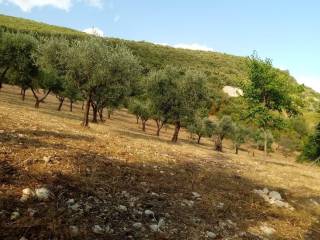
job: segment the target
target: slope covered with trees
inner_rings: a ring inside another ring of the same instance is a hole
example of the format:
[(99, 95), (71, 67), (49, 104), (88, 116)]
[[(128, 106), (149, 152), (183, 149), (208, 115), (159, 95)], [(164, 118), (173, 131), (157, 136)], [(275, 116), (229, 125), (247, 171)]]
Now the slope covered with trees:
[[(89, 116), (92, 109), (92, 122), (104, 121), (103, 110), (107, 108), (109, 117), (114, 109), (125, 105), (142, 123), (142, 130), (146, 131), (146, 123), (150, 118), (157, 123), (157, 137), (164, 125), (171, 124), (176, 127), (171, 142), (177, 142), (181, 128), (187, 128), (191, 134), (197, 134), (199, 144), (202, 137), (214, 137), (216, 151), (222, 151), (224, 138), (232, 138), (237, 154), (241, 145), (248, 139), (252, 142), (256, 142), (256, 147), (260, 150), (264, 150), (266, 156), (274, 140), (282, 143), (285, 149), (301, 150), (306, 140), (305, 135), (292, 126), (291, 122), (296, 120), (299, 114), (313, 112), (308, 101), (303, 101), (302, 96), (313, 95), (313, 106), (317, 101), (318, 95), (310, 89), (300, 85), (286, 72), (273, 67), (271, 60), (262, 60), (256, 55), (247, 58), (212, 52), (194, 51), (162, 46), (149, 43), (97, 37), (72, 30), (1, 15), (0, 39), (1, 73), (0, 84), (7, 83), (20, 86), (23, 100), (26, 90), (30, 89), (35, 99), (35, 107), (39, 109), (40, 103), (44, 103), (49, 94), (54, 94), (60, 102), (56, 110), (60, 111), (65, 99), (69, 99), (71, 112), (73, 102), (83, 100), (83, 126), (89, 126)], [(227, 85), (242, 87), (244, 94), (242, 98), (232, 98), (223, 93), (222, 88)], [(210, 121), (210, 115), (216, 115), (220, 120), (216, 123)], [(292, 142), (282, 141), (284, 133), (291, 137)], [(301, 123), (308, 130), (305, 117)], [(246, 128), (250, 131), (241, 131)]]
[[(248, 68), (246, 62), (246, 58), (232, 55), (215, 52), (196, 51), (192, 50), (174, 48), (141, 41), (142, 42), (131, 41), (113, 38), (104, 38), (106, 43), (115, 45), (120, 44), (126, 45), (133, 53), (134, 55), (138, 57), (146, 73), (152, 69), (158, 69), (167, 65), (180, 66), (197, 70), (206, 74), (210, 83), (213, 87), (227, 85), (242, 86), (243, 82), (248, 81)], [(67, 38), (86, 38), (88, 35), (82, 32), (71, 29), (49, 25), (30, 20), (2, 15), (0, 15), (0, 28), (4, 29), (7, 31), (31, 33), (37, 36), (41, 35), (48, 36), (63, 36)], [(308, 88), (305, 88), (304, 94), (313, 98), (320, 99), (320, 95)], [(292, 84), (296, 84), (296, 81), (291, 77)]]

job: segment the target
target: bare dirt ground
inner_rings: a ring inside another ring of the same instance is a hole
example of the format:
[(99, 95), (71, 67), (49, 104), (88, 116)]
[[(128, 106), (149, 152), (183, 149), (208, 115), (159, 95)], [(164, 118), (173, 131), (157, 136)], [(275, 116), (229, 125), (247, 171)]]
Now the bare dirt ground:
[[(294, 157), (284, 158), (280, 153), (274, 153), (264, 162), (261, 153), (256, 153), (254, 158), (245, 151), (241, 151), (239, 155), (235, 155), (231, 144), (226, 141), (224, 153), (213, 152), (213, 145), (210, 139), (205, 139), (201, 145), (197, 145), (186, 132), (182, 132), (178, 144), (173, 144), (169, 141), (173, 130), (169, 128), (163, 130), (160, 137), (155, 136), (155, 124), (151, 121), (147, 123), (147, 133), (142, 132), (132, 116), (125, 110), (116, 111), (105, 123), (93, 124), (87, 129), (82, 128), (80, 124), (82, 113), (80, 105), (76, 105), (72, 113), (68, 111), (68, 105), (64, 106), (61, 112), (55, 111), (58, 104), (54, 96), (50, 96), (38, 109), (33, 109), (34, 101), (30, 93), (24, 102), (20, 99), (18, 88), (6, 86), (0, 91), (0, 239), (176, 239), (303, 239), (320, 240), (320, 167), (296, 163)], [(280, 192), (283, 199), (293, 208), (281, 208), (266, 202), (252, 190), (266, 188)], [(50, 198), (44, 201), (34, 198), (21, 202), (22, 189), (29, 188), (33, 189), (43, 187), (50, 189)], [(269, 236), (265, 228), (274, 230)]]

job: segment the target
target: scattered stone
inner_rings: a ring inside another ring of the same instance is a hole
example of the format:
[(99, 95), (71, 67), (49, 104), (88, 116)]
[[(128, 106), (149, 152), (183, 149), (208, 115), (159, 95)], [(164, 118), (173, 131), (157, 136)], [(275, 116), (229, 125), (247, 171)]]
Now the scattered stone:
[(70, 234), (73, 236), (78, 236), (79, 234), (79, 228), (77, 226), (71, 225), (73, 226), (69, 226)]
[(259, 190), (255, 189), (253, 192), (257, 194), (261, 197), (267, 202), (272, 205), (274, 205), (281, 208), (287, 208), (290, 210), (294, 210), (294, 208), (288, 203), (283, 200), (280, 193), (276, 191), (270, 191), (266, 188), (262, 189), (264, 190)]
[(278, 200), (281, 201), (282, 199), (282, 198), (279, 192), (273, 191), (272, 190), (269, 194), (269, 197), (274, 200)]
[(159, 197), (159, 194), (155, 193), (156, 192), (151, 192), (151, 196)]
[(193, 207), (194, 203), (194, 201), (185, 199), (183, 200), (181, 205), (184, 206)]
[(73, 199), (69, 199), (66, 203), (69, 205), (75, 204), (75, 200)]
[(158, 224), (153, 224), (149, 225), (149, 226), (152, 232), (158, 232), (160, 230), (158, 226)]
[(46, 164), (47, 164), (51, 162), (51, 156), (45, 156), (44, 155), (43, 160), (45, 163)]
[(26, 188), (22, 190), (23, 195), (34, 195), (35, 194), (32, 189), (28, 188)]
[(118, 208), (120, 211), (125, 212), (127, 211), (127, 207), (123, 205), (119, 205)]
[(143, 224), (139, 222), (137, 222), (133, 224), (133, 227), (137, 229), (141, 229), (143, 226)]
[(224, 203), (220, 202), (217, 204), (217, 208), (222, 209), (224, 207)]
[(104, 229), (99, 225), (95, 225), (92, 227), (92, 231), (97, 234), (103, 234), (104, 233)]
[(121, 194), (127, 198), (131, 197), (130, 196), (130, 194), (126, 191), (122, 191), (122, 193)]
[(69, 205), (70, 206), (68, 207), (74, 211), (78, 211), (80, 206), (78, 203), (73, 203), (75, 204)]
[(208, 231), (207, 230), (206, 235), (207, 237), (213, 239), (217, 237), (217, 235), (215, 233)]
[(11, 220), (15, 220), (19, 218), (20, 217), (20, 213), (18, 211), (14, 211), (13, 213), (12, 211), (10, 218)]
[(261, 226), (260, 225), (260, 229), (264, 235), (268, 236), (272, 235), (276, 232), (275, 229), (272, 228), (265, 225)]
[(165, 223), (164, 219), (162, 218), (161, 218), (158, 223), (159, 224), (153, 224), (149, 225), (150, 228), (152, 232), (157, 232), (161, 231), (160, 229)]
[(196, 198), (200, 198), (202, 196), (200, 194), (196, 192), (192, 192), (193, 197)]
[(20, 201), (24, 202), (25, 201), (29, 200), (30, 198), (34, 197), (35, 194), (33, 190), (29, 188), (26, 188), (22, 190), (22, 198), (21, 196)]
[(158, 227), (160, 228), (161, 227), (165, 224), (165, 222), (164, 218), (161, 218), (158, 223)]
[(27, 238), (23, 236), (24, 237), (22, 237), (18, 240), (29, 240)]
[(154, 212), (150, 210), (145, 210), (144, 215), (145, 213), (145, 215), (150, 217), (150, 216), (154, 217)]
[(111, 229), (111, 228), (108, 224), (105, 228), (105, 232), (108, 233), (113, 233), (113, 229)]
[(0, 130), (0, 134), (3, 134), (4, 132), (4, 130)]
[(35, 193), (36, 197), (40, 200), (48, 200), (50, 196), (50, 192), (47, 188), (43, 187), (41, 188), (35, 189)]

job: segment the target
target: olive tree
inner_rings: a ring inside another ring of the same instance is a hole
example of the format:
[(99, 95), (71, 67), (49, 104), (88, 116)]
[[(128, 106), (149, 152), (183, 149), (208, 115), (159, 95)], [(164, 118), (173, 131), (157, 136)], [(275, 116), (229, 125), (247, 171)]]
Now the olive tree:
[(255, 148), (259, 150), (264, 150), (265, 148), (270, 149), (271, 149), (272, 143), (274, 142), (274, 138), (271, 131), (269, 130), (265, 132), (263, 130), (259, 129), (252, 129), (251, 132), (250, 137), (253, 142)]
[(37, 77), (38, 70), (36, 65), (32, 56), (38, 42), (35, 38), (30, 35), (18, 33), (9, 33), (0, 31), (0, 89), (2, 88), (2, 84), (6, 78), (9, 71), (11, 76), (10, 81), (14, 84), (20, 86), (21, 88), (22, 99), (24, 100), (25, 92), (30, 86), (32, 82), (33, 78)]
[(234, 126), (233, 131), (231, 135), (231, 139), (234, 145), (236, 155), (237, 154), (238, 154), (240, 147), (240, 146), (246, 142), (249, 135), (249, 132), (247, 128), (239, 124), (234, 124)]
[(92, 38), (82, 41), (76, 41), (68, 50), (66, 55), (67, 61), (67, 76), (68, 80), (73, 81), (80, 90), (85, 101), (85, 107), (82, 125), (87, 127), (89, 124), (89, 113), (92, 102), (95, 95), (99, 89), (109, 86), (117, 87), (120, 91), (125, 92), (130, 84), (131, 80), (137, 77), (140, 71), (139, 64), (137, 60), (127, 48), (119, 45), (114, 47), (106, 45), (103, 39), (97, 38)]
[[(36, 107), (39, 107), (39, 103), (43, 101), (51, 92), (54, 93), (59, 101), (59, 105), (58, 110), (61, 110), (62, 105), (65, 97), (63, 93), (65, 89), (66, 85), (66, 61), (65, 54), (69, 46), (69, 42), (62, 38), (51, 38), (49, 39), (42, 39), (42, 42), (38, 45), (37, 50), (33, 56), (41, 72), (40, 77), (31, 85), (31, 90), (36, 100)], [(35, 90), (41, 88), (44, 92), (42, 98), (36, 93), (40, 92)]]
[(200, 144), (201, 138), (204, 137), (212, 137), (213, 132), (214, 128), (214, 123), (210, 120), (208, 119), (206, 111), (203, 111), (199, 110), (187, 126), (188, 131), (193, 134), (196, 134), (197, 136), (197, 143)]
[(292, 93), (299, 90), (293, 87), (290, 83), (288, 75), (273, 68), (272, 63), (270, 59), (262, 60), (255, 54), (249, 58), (249, 76), (250, 82), (244, 88), (244, 97), (248, 102), (249, 105), (247, 111), (246, 119), (257, 126), (264, 133), (264, 148), (265, 156), (267, 156), (267, 131), (273, 129), (283, 127), (283, 116), (282, 112), (286, 112), (289, 116), (298, 114), (297, 101), (293, 98)]
[(214, 123), (213, 132), (215, 148), (216, 151), (218, 151), (222, 152), (223, 150), (223, 140), (227, 137), (231, 137), (234, 131), (234, 124), (231, 117), (229, 116), (223, 116), (219, 121)]
[(152, 111), (151, 106), (149, 101), (145, 99), (138, 99), (138, 98), (132, 100), (129, 105), (129, 112), (130, 112), (136, 116), (136, 118), (141, 120), (142, 126), (142, 130), (145, 131), (146, 131), (146, 122), (150, 119), (152, 115)]
[(161, 116), (163, 123), (167, 121), (175, 125), (173, 137), (171, 138), (172, 142), (177, 142), (179, 133), (182, 126), (186, 126), (188, 122), (192, 119), (198, 108), (210, 108), (211, 102), (208, 89), (206, 85), (206, 80), (204, 75), (198, 72), (188, 70), (185, 72), (177, 68), (169, 66), (156, 72), (151, 73), (148, 80), (148, 92), (151, 103), (157, 116)]

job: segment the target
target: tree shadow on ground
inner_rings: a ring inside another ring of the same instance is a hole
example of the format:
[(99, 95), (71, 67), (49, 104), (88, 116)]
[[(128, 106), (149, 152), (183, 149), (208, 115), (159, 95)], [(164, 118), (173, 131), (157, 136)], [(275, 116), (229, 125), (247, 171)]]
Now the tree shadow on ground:
[(78, 134), (73, 134), (61, 132), (54, 131), (40, 130), (30, 130), (24, 129), (26, 130), (19, 130), (19, 132), (23, 134), (30, 135), (37, 137), (52, 137), (60, 139), (77, 140), (91, 141), (94, 140), (94, 137), (87, 136)]
[(145, 140), (152, 139), (152, 141), (155, 141), (160, 143), (164, 143), (178, 145), (196, 146), (200, 148), (208, 150), (213, 148), (214, 147), (208, 144), (198, 144), (190, 140), (180, 138), (177, 143), (172, 143), (170, 139), (170, 138), (165, 139), (162, 137), (156, 136), (155, 134), (143, 132), (144, 131), (139, 131), (139, 129), (136, 130), (130, 129), (130, 131), (126, 130), (123, 130), (117, 129), (113, 131), (115, 132), (122, 136), (129, 137), (133, 139), (138, 139)]
[[(93, 151), (89, 152), (82, 150), (69, 153), (70, 161), (53, 165), (50, 173), (27, 170), (23, 165), (15, 166), (15, 174), (10, 175), (4, 180), (1, 191), (1, 209), (3, 209), (0, 234), (0, 239), (18, 239), (23, 236), (29, 239), (71, 239), (69, 226), (75, 225), (80, 227), (79, 239), (205, 239), (205, 231), (213, 231), (218, 235), (218, 239), (243, 234), (239, 239), (262, 239), (258, 236), (248, 232), (248, 228), (256, 226), (263, 222), (273, 219), (280, 221), (287, 221), (289, 217), (271, 211), (267, 205), (252, 193), (252, 189), (265, 187), (257, 184), (235, 174), (232, 169), (223, 169), (214, 163), (207, 162), (204, 166), (192, 160), (183, 160), (176, 163), (148, 162), (143, 164), (139, 162), (127, 162), (118, 160)], [(25, 187), (39, 187), (46, 186), (52, 193), (50, 200), (43, 202), (34, 199), (27, 202), (20, 202), (21, 190)], [(101, 234), (94, 234), (91, 229), (95, 225), (105, 226), (109, 225), (113, 232)], [(165, 224), (162, 228), (162, 232), (154, 233), (150, 232), (149, 225), (156, 223), (165, 218)], [(72, 210), (67, 203), (69, 199), (74, 199), (79, 205), (78, 209)], [(21, 215), (17, 220), (10, 220), (10, 214), (18, 208)], [(132, 225), (136, 222), (141, 222), (146, 229), (144, 231), (135, 229)], [(146, 209), (154, 211), (154, 215), (149, 217), (144, 214)], [(34, 209), (38, 212), (31, 218), (29, 209)], [(119, 210), (119, 204), (127, 207), (127, 211)], [(201, 194), (200, 198), (195, 197), (192, 191)], [(291, 239), (281, 237), (273, 236), (273, 239)], [(65, 167), (72, 170), (65, 171)]]
[(35, 138), (31, 138), (27, 136), (20, 136), (16, 134), (10, 133), (1, 133), (0, 136), (0, 142), (10, 145), (10, 147), (19, 148), (21, 149), (26, 148), (34, 147), (35, 148), (45, 148), (62, 149), (66, 149), (65, 145), (61, 143), (52, 143), (40, 140), (40, 139)]

